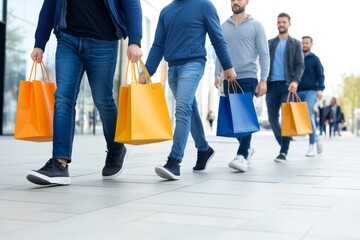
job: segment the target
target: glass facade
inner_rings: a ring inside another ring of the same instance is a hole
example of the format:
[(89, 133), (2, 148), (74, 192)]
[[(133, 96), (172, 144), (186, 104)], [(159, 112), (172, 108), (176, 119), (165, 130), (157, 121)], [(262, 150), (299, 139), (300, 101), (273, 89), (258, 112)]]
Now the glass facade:
[[(30, 70), (33, 62), (30, 56), (32, 49), (33, 51), (34, 38), (39, 12), (44, 0), (18, 0), (14, 1), (4, 0), (0, 0), (1, 6), (7, 21), (2, 35), (6, 36), (5, 44), (1, 44), (5, 55), (0, 62), (0, 69), (4, 68), (4, 73), (0, 75), (0, 106), (4, 106), (0, 111), (1, 128), (0, 134), (13, 134), (16, 111), (18, 86), (21, 80), (25, 80), (29, 78)], [(100, 118), (98, 113), (94, 106), (91, 93), (86, 74), (85, 73), (82, 83), (80, 92), (78, 97), (76, 109), (77, 114), (76, 119), (76, 134), (93, 134), (102, 132), (102, 127)], [(159, 10), (150, 3), (145, 0), (142, 4), (143, 9), (149, 9), (144, 14), (143, 26), (144, 30), (142, 45), (145, 60), (153, 39), (154, 33)], [(117, 104), (119, 86), (125, 84), (125, 70), (127, 62), (126, 49), (127, 41), (121, 41), (118, 64), (114, 78), (114, 96)], [(52, 33), (49, 42), (47, 43), (44, 55), (44, 62), (49, 73), (52, 81), (55, 81), (55, 62), (56, 38)], [(158, 79), (162, 81), (165, 88), (166, 76), (159, 71), (154, 77), (155, 81)], [(170, 101), (172, 96), (167, 88), (164, 89)], [(166, 63), (161, 65), (166, 68)]]
[[(28, 76), (32, 62), (30, 55), (33, 48), (35, 27), (37, 22), (37, 15), (43, 2), (42, 0), (35, 0), (31, 1), (21, 0), (15, 1), (7, 1), (6, 24), (5, 58), (4, 63), (5, 68), (3, 86), (4, 95), (3, 100), (3, 110), (2, 129), (4, 134), (12, 134), (14, 130), (14, 124), (16, 111), (18, 87), (20, 80), (28, 79)], [(54, 73), (54, 62), (46, 59), (54, 59), (47, 57), (54, 53), (54, 49), (50, 45), (55, 40), (51, 39), (47, 48), (44, 61), (46, 64), (48, 70), (53, 79)], [(34, 11), (29, 11), (30, 8)]]
[[(16, 111), (18, 87), (21, 80), (29, 79), (30, 70), (33, 62), (30, 56), (34, 42), (34, 35), (37, 23), (39, 12), (44, 0), (19, 0), (15, 1), (7, 1), (5, 57), (4, 61), (0, 64), (4, 66), (4, 80), (2, 81), (3, 89), (3, 97), (2, 134), (13, 134)], [(85, 73), (82, 83), (77, 104), (76, 129), (76, 133), (80, 134), (89, 133), (94, 133), (102, 131), (99, 116), (93, 104), (89, 86)], [(47, 43), (44, 55), (44, 63), (50, 75), (51, 80), (55, 82), (55, 62), (56, 38), (52, 33), (49, 42)], [(41, 75), (36, 78), (41, 78)]]

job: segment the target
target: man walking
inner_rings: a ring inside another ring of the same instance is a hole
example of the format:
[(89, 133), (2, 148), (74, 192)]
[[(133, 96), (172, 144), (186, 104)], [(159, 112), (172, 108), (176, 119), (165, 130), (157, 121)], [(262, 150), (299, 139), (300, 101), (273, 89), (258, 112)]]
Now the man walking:
[[(170, 153), (167, 158), (167, 163), (163, 166), (155, 166), (155, 172), (160, 177), (169, 180), (176, 180), (180, 179), (180, 164), (183, 160), (184, 152), (190, 131), (198, 151), (196, 164), (193, 168), (193, 172), (204, 171), (207, 165), (215, 153), (206, 140), (202, 123), (198, 109), (195, 94), (199, 83), (203, 75), (206, 61), (206, 51), (205, 46), (206, 34), (208, 34), (212, 44), (225, 70), (225, 75), (227, 79), (232, 80), (236, 77), (235, 71), (232, 65), (230, 56), (222, 32), (218, 16), (214, 5), (208, 0), (175, 0), (163, 8), (160, 14), (155, 36), (146, 64), (149, 74), (152, 75), (156, 72), (158, 66), (163, 57), (169, 63), (168, 76), (168, 80), (170, 88), (176, 101), (175, 115), (176, 121), (175, 129), (173, 137), (173, 144)], [(145, 82), (143, 74), (139, 82)]]
[(75, 131), (76, 103), (82, 78), (86, 71), (95, 105), (98, 109), (102, 121), (104, 137), (107, 145), (107, 154), (102, 172), (103, 179), (112, 179), (121, 174), (128, 153), (124, 144), (114, 142), (117, 113), (117, 108), (113, 96), (113, 82), (117, 59), (119, 39), (128, 37), (129, 41), (127, 52), (128, 58), (134, 62), (138, 61), (142, 55), (141, 45), (142, 31), (142, 12), (140, 0), (108, 0), (104, 1), (94, 0), (85, 1), (81, 0), (45, 0), (40, 12), (35, 35), (35, 46), (31, 55), (33, 61), (42, 62), (46, 44), (49, 39), (52, 29), (57, 39), (56, 62), (56, 84), (54, 118), (53, 129), (54, 133), (53, 140), (52, 156), (41, 169), (28, 171), (27, 178), (30, 182), (41, 185), (69, 185), (72, 181), (67, 167), (72, 160), (73, 141)]
[(279, 113), (282, 103), (286, 102), (288, 92), (296, 93), (298, 85), (304, 70), (304, 63), (301, 44), (299, 40), (293, 38), (289, 35), (288, 30), (291, 25), (291, 19), (289, 14), (285, 13), (279, 13), (277, 20), (277, 25), (279, 33), (278, 36), (268, 41), (269, 45), (270, 59), (270, 71), (267, 82), (268, 86), (266, 98), (266, 105), (267, 105), (269, 121), (273, 132), (277, 141), (281, 147), (279, 155), (273, 161), (280, 163), (287, 162), (286, 156), (289, 148), (291, 137), (281, 137), (281, 127), (279, 121)]
[[(244, 92), (251, 92), (254, 97), (255, 92), (259, 96), (266, 94), (266, 81), (269, 71), (269, 51), (265, 31), (261, 23), (253, 18), (252, 16), (246, 13), (246, 7), (250, 0), (231, 0), (231, 7), (234, 14), (222, 24), (225, 39), (228, 45), (233, 64), (237, 75), (236, 81), (238, 82)], [(253, 154), (254, 153), (254, 149), (250, 147), (252, 135), (250, 135), (239, 138), (237, 138), (239, 145), (236, 155), (233, 160), (229, 163), (229, 167), (242, 172), (246, 172), (248, 169), (248, 162)], [(215, 86), (219, 87), (220, 84), (221, 66), (219, 61), (216, 62), (215, 77)], [(261, 70), (260, 77), (260, 83), (257, 78), (258, 72), (257, 62), (258, 58)], [(228, 94), (228, 81), (224, 80), (224, 90), (225, 94)]]
[[(314, 109), (317, 99), (321, 100), (323, 91), (325, 87), (324, 84), (325, 77), (324, 74), (324, 70), (319, 58), (315, 54), (310, 51), (313, 45), (313, 39), (309, 36), (302, 36), (302, 44), (304, 56), (305, 69), (300, 82), (298, 86), (298, 94), (301, 100), (307, 102), (313, 132), (309, 136), (309, 148), (306, 154), (307, 157), (314, 157), (316, 153), (320, 154), (323, 150), (321, 142), (316, 133), (316, 121)], [(315, 149), (315, 142), (316, 144), (316, 151)]]

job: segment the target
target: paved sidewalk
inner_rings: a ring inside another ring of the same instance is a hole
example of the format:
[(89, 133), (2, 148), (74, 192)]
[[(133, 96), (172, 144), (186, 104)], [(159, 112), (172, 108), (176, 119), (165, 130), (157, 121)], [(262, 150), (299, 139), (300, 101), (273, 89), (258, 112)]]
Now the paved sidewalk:
[(181, 181), (165, 181), (156, 176), (154, 170), (155, 165), (163, 165), (172, 142), (166, 142), (141, 146), (128, 146), (130, 152), (123, 174), (114, 181), (103, 181), (101, 175), (105, 154), (105, 144), (101, 135), (75, 136), (73, 161), (69, 167), (73, 185), (58, 187), (39, 187), (28, 182), (25, 177), (26, 171), (31, 168), (39, 169), (51, 155), (51, 143), (34, 143), (14, 140), (10, 137), (0, 137), (0, 239), (49, 240), (57, 239), (61, 240), (154, 239), (188, 240), (195, 239), (304, 240), (351, 240), (360, 239), (360, 139), (346, 133), (340, 138), (323, 138), (324, 151), (322, 155), (312, 158), (305, 157), (308, 145), (306, 137), (297, 137), (291, 144), (287, 164), (279, 164), (272, 162), (280, 150), (270, 132), (264, 131), (253, 135), (253, 145), (255, 152), (248, 173), (238, 173), (227, 167), (228, 162), (232, 159), (237, 148), (237, 140), (212, 136), (207, 137), (216, 154), (205, 173), (192, 173), (191, 169), (196, 159), (196, 151), (192, 140), (189, 140), (184, 160), (181, 169)]

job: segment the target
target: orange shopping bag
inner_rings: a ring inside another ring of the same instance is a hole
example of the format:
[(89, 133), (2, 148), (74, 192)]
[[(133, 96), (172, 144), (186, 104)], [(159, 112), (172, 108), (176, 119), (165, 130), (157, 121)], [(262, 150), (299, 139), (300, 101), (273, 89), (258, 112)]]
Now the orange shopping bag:
[[(14, 138), (20, 140), (24, 140), (38, 142), (52, 141), (53, 135), (53, 126), (54, 104), (54, 95), (56, 88), (56, 84), (50, 81), (49, 75), (43, 62), (40, 63), (42, 74), (42, 80), (36, 80), (36, 73), (37, 65), (34, 61), (28, 81), (24, 80), (20, 81), (18, 100), (16, 114)], [(35, 78), (31, 79), (33, 71)], [(47, 81), (45, 81), (45, 73), (46, 75)]]
[(132, 74), (132, 80), (130, 85), (120, 87), (119, 93), (118, 112), (115, 137), (115, 141), (129, 144), (138, 145), (171, 140), (173, 135), (171, 123), (162, 85), (160, 82), (156, 83), (153, 83), (142, 61), (140, 61), (148, 81), (146, 84), (141, 84), (137, 83), (136, 72), (139, 76), (139, 69), (136, 63), (129, 61), (126, 73), (126, 80), (127, 78), (128, 68), (131, 64)]
[[(308, 110), (307, 102), (302, 102), (297, 94), (293, 92), (292, 101), (289, 101), (290, 93), (292, 92), (289, 92), (286, 103), (282, 103), (281, 132), (281, 136), (295, 136), (308, 134), (312, 133), (312, 128), (311, 124), (310, 117)], [(295, 95), (295, 101), (293, 100)]]

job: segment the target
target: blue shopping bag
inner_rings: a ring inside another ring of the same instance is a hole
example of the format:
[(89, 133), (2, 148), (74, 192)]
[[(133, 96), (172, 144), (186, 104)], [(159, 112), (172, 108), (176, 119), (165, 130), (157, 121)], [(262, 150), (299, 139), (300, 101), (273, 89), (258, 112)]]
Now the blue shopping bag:
[(219, 108), (218, 113), (217, 136), (237, 138), (249, 135), (260, 130), (260, 128), (255, 109), (253, 102), (253, 98), (252, 93), (248, 92), (246, 93), (229, 94), (225, 96), (220, 96)]

